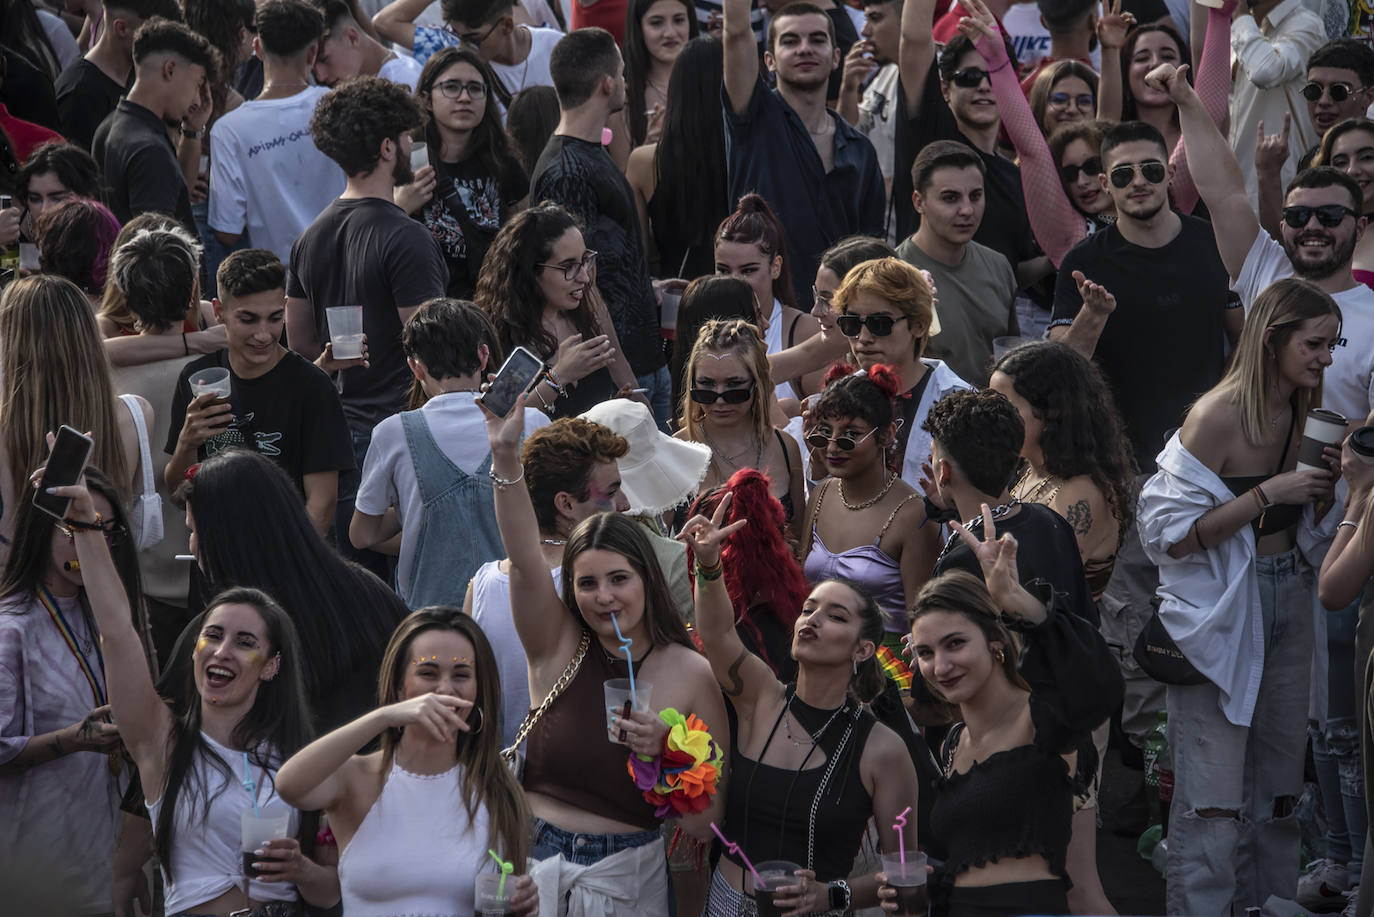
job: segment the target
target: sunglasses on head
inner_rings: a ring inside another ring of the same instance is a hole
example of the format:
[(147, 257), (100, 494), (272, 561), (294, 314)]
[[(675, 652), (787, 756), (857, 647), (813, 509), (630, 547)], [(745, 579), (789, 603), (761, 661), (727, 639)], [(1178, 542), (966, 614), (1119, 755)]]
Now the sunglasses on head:
[(967, 89), (976, 88), (985, 80), (989, 80), (989, 70), (977, 67), (968, 67), (955, 71), (952, 77), (952, 82), (958, 87)]
[(907, 315), (895, 316), (883, 314), (875, 314), (864, 316), (847, 313), (836, 317), (836, 324), (844, 336), (851, 338), (856, 338), (860, 335), (862, 327), (866, 327), (874, 337), (885, 337), (891, 334), (896, 322), (908, 319)]
[(818, 430), (806, 436), (805, 440), (810, 447), (817, 449), (824, 450), (832, 443), (844, 452), (850, 452), (859, 444), (875, 433), (876, 427), (856, 438), (854, 435), (846, 433), (836, 434), (832, 433), (826, 434)]
[(1339, 82), (1334, 82), (1326, 86), (1316, 81), (1310, 81), (1302, 88), (1301, 93), (1307, 101), (1316, 102), (1320, 100), (1324, 92), (1328, 94), (1332, 102), (1337, 103), (1343, 102), (1351, 95), (1365, 87), (1354, 87), (1351, 83)]
[(756, 386), (752, 381), (747, 386), (736, 388), (731, 388), (720, 391), (702, 388), (690, 388), (690, 397), (693, 402), (704, 405), (714, 404), (718, 400), (726, 404), (742, 404), (751, 398)]
[(1052, 92), (1048, 100), (1050, 105), (1057, 108), (1063, 108), (1073, 104), (1080, 108), (1091, 109), (1095, 104), (1095, 97), (1089, 93), (1072, 95), (1066, 92)]
[(1110, 179), (1113, 186), (1119, 189), (1124, 189), (1132, 183), (1138, 170), (1149, 184), (1159, 184), (1164, 181), (1167, 173), (1165, 165), (1157, 160), (1149, 160), (1138, 163), (1129, 163), (1116, 166), (1110, 171)]
[(1080, 173), (1085, 174), (1091, 177), (1099, 175), (1104, 171), (1100, 156), (1095, 156), (1086, 160), (1080, 165), (1065, 165), (1060, 168), (1060, 174), (1062, 181), (1066, 184), (1072, 184), (1077, 183)]
[(1346, 206), (1335, 203), (1316, 207), (1298, 205), (1285, 207), (1282, 212), (1283, 219), (1288, 226), (1295, 229), (1300, 229), (1307, 226), (1312, 216), (1316, 216), (1320, 225), (1329, 229), (1339, 225), (1347, 215), (1358, 217), (1358, 213)]

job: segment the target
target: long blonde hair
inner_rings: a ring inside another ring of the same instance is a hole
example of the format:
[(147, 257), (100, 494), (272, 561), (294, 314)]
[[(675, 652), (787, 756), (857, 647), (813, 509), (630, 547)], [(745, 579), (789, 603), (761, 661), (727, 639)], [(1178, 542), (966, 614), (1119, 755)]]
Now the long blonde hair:
[(122, 446), (117, 417), (111, 367), (87, 298), (72, 282), (52, 275), (36, 275), (11, 283), (0, 302), (0, 417), (3, 421), (3, 443), (10, 466), (12, 492), (24, 494), (28, 475), (45, 461), (48, 451), (45, 437), (65, 423), (94, 437), (95, 447), (89, 462), (105, 471), (125, 503), (131, 496), (131, 473)]
[(768, 363), (766, 347), (755, 324), (739, 319), (724, 320), (711, 320), (701, 327), (687, 361), (679, 410), (689, 439), (695, 442), (704, 442), (704, 408), (691, 400), (691, 390), (695, 384), (695, 371), (701, 360), (710, 352), (730, 352), (739, 358), (751, 372), (755, 386), (749, 414), (757, 436), (761, 442), (771, 433), (770, 409), (774, 398), (774, 388)]
[[(1262, 446), (1271, 440), (1274, 430), (1272, 420), (1277, 405), (1273, 403), (1271, 385), (1276, 379), (1278, 371), (1276, 355), (1307, 320), (1332, 315), (1342, 322), (1341, 309), (1328, 294), (1309, 282), (1288, 277), (1271, 284), (1254, 300), (1233, 353), (1228, 370), (1217, 386), (1217, 390), (1229, 390), (1232, 402), (1238, 405), (1243, 436), (1251, 446)], [(1308, 411), (1321, 405), (1323, 388), (1320, 384), (1313, 388), (1298, 388), (1293, 395), (1296, 417), (1305, 417)]]

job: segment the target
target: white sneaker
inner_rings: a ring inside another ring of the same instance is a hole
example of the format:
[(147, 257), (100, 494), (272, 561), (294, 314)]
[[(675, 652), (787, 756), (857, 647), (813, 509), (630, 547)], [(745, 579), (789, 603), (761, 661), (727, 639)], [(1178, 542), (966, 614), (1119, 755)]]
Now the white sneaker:
[(1297, 902), (1309, 911), (1323, 913), (1340, 910), (1348, 904), (1345, 896), (1349, 883), (1345, 864), (1335, 862), (1325, 857), (1312, 862), (1305, 873), (1299, 877), (1297, 888)]
[(1359, 887), (1358, 882), (1345, 893), (1346, 904), (1341, 912), (1341, 917), (1355, 917), (1357, 906)]

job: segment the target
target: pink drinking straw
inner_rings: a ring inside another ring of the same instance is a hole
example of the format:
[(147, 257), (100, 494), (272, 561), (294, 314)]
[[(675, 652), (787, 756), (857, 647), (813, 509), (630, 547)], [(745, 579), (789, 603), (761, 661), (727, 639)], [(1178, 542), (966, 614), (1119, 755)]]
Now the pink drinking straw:
[(899, 838), (899, 859), (902, 869), (902, 877), (905, 878), (905, 854), (904, 829), (907, 823), (906, 817), (911, 811), (911, 806), (908, 806), (897, 816), (894, 822), (894, 828), (898, 834)]
[(737, 854), (742, 860), (753, 876), (757, 887), (762, 888), (764, 883), (761, 877), (751, 862), (739, 846), (739, 845), (728, 840), (721, 832), (714, 822), (710, 822), (710, 827), (716, 835), (726, 847), (730, 853)]

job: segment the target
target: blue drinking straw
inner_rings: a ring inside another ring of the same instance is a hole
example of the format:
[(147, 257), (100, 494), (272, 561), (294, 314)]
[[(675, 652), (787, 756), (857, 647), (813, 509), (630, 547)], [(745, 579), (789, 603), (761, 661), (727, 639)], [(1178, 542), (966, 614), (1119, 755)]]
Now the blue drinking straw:
[(257, 790), (255, 781), (252, 780), (251, 774), (251, 770), (246, 750), (242, 754), (244, 766), (244, 774), (243, 787), (251, 794), (255, 817), (260, 817), (257, 798)]
[(633, 667), (632, 649), (633, 641), (624, 637), (619, 627), (616, 616), (612, 614), (612, 621), (615, 631), (620, 642), (620, 648), (627, 658), (628, 678), (630, 684), (631, 704), (632, 709), (636, 704), (637, 700)]

